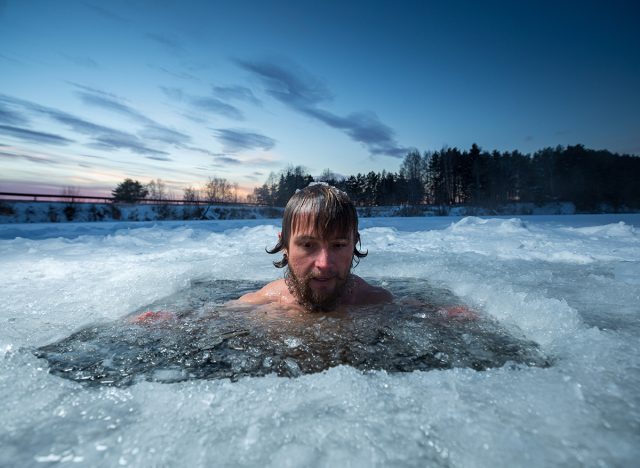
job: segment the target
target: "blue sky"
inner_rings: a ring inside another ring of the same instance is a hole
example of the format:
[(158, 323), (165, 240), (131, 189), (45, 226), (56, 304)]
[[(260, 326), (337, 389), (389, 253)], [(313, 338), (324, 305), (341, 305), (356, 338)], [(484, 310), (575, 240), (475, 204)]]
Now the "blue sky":
[(548, 146), (575, 144), (640, 155), (640, 29), (640, 8), (635, 1), (452, 1), (448, 2), (374, 1), (70, 1), (0, 0), (0, 190), (60, 193), (61, 187), (74, 186), (84, 193), (107, 193), (127, 176), (144, 182), (161, 177), (179, 197), (184, 187), (201, 185), (211, 176), (223, 177), (247, 190), (288, 165), (302, 165), (314, 176), (328, 168), (341, 175), (383, 170), (396, 171), (408, 150), (436, 150), (445, 146), (467, 148), (475, 142), (485, 149), (532, 151)]

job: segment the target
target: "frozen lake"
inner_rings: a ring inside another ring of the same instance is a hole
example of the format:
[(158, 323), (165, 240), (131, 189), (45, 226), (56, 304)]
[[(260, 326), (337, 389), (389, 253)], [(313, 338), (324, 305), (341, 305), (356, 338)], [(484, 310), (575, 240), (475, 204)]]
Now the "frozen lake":
[[(109, 331), (119, 341), (126, 317), (151, 305), (175, 305), (194, 285), (226, 280), (240, 288), (279, 277), (264, 249), (277, 241), (278, 220), (139, 223), (18, 224), (0, 225), (0, 397), (2, 408), (0, 466), (42, 466), (68, 461), (88, 466), (486, 466), (634, 466), (640, 456), (640, 214), (506, 218), (369, 218), (361, 220), (362, 246), (370, 252), (354, 272), (401, 295), (410, 282), (412, 296), (424, 291), (446, 291), (452, 302), (477, 310), (483, 323), (493, 324), (491, 332), (516, 337), (526, 350), (531, 342), (551, 365), (497, 364), (481, 371), (465, 363), (429, 370), (372, 370), (356, 365), (328, 365), (310, 373), (249, 372), (228, 378), (181, 378), (185, 370), (173, 367), (176, 375), (145, 366), (143, 377), (119, 386), (87, 385), (49, 372), (49, 362), (35, 357), (34, 349), (60, 341), (89, 326)], [(297, 335), (291, 323), (283, 322), (279, 337), (293, 336), (288, 346), (296, 350), (311, 338)], [(421, 324), (420, 312), (412, 311), (410, 324), (416, 330)], [(377, 326), (375, 315), (368, 311), (365, 325)], [(424, 328), (440, 326), (425, 318)], [(486, 336), (467, 329), (461, 335)]]

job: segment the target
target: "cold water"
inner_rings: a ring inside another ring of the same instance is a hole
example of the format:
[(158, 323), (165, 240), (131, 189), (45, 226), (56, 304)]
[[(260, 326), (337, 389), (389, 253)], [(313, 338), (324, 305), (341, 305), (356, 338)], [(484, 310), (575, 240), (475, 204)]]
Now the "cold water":
[(131, 317), (107, 325), (89, 326), (56, 343), (38, 348), (34, 354), (47, 360), (53, 374), (89, 384), (125, 385), (144, 380), (171, 382), (197, 378), (230, 378), (234, 380), (244, 376), (262, 376), (274, 373), (280, 376), (297, 377), (303, 374), (319, 372), (342, 364), (362, 370), (385, 370), (389, 372), (403, 372), (464, 367), (480, 370), (502, 366), (506, 363), (548, 366), (551, 360), (541, 355), (536, 344), (510, 335), (492, 320), (456, 304), (456, 298), (447, 290), (436, 290), (423, 281), (406, 279), (382, 281), (396, 295), (396, 303), (355, 308), (333, 313), (313, 313), (283, 310), (277, 306), (234, 305), (225, 302), (257, 288), (258, 284), (229, 281), (197, 281), (188, 288), (134, 313)]

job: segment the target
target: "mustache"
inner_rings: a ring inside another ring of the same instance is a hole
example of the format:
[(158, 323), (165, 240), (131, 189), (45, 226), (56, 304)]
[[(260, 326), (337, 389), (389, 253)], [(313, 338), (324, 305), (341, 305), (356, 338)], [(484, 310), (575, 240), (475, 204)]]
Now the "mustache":
[(313, 279), (332, 279), (345, 280), (349, 273), (342, 275), (338, 272), (321, 273), (312, 271), (304, 276), (301, 280), (306, 281)]

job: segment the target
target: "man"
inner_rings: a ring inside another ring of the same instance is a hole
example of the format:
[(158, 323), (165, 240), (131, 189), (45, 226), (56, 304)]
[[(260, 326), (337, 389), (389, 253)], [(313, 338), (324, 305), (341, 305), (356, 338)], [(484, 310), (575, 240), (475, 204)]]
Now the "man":
[(360, 242), (357, 212), (347, 194), (328, 184), (322, 182), (311, 184), (293, 195), (285, 207), (281, 231), (277, 245), (267, 252), (274, 254), (282, 251), (282, 259), (273, 263), (277, 268), (286, 268), (284, 278), (271, 282), (258, 291), (242, 296), (238, 301), (255, 304), (276, 303), (309, 311), (333, 311), (343, 306), (385, 303), (393, 300), (392, 294), (383, 288), (370, 285), (361, 278), (351, 273), (351, 269), (368, 253), (358, 250)]

